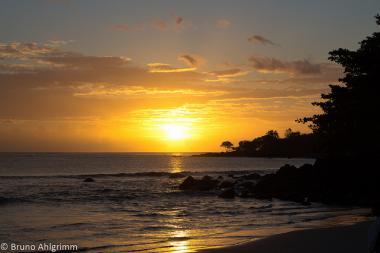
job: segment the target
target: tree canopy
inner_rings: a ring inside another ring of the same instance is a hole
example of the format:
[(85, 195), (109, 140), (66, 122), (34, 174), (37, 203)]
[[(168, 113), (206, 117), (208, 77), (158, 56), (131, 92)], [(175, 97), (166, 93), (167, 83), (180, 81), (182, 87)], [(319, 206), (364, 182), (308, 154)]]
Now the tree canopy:
[[(324, 151), (330, 156), (355, 156), (370, 155), (379, 149), (380, 134), (379, 119), (378, 119), (380, 104), (379, 96), (380, 74), (380, 33), (376, 32), (359, 43), (360, 47), (356, 50), (352, 50), (339, 48), (330, 52), (329, 60), (339, 64), (344, 68), (344, 77), (339, 79), (340, 85), (330, 85), (330, 93), (321, 95), (323, 101), (313, 103), (313, 105), (318, 106), (322, 109), (322, 113), (299, 120), (304, 123), (309, 123), (314, 133), (318, 135), (323, 142)], [(380, 26), (380, 16), (376, 15), (376, 23)]]
[(233, 145), (234, 144), (229, 141), (225, 141), (223, 142), (222, 142), (221, 146), (220, 144), (221, 147), (226, 149), (226, 151), (230, 151), (232, 149)]

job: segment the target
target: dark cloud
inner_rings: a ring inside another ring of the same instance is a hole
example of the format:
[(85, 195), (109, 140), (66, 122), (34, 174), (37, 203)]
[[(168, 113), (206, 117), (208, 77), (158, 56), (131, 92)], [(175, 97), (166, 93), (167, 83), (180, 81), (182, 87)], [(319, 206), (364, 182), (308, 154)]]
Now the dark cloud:
[(280, 45), (262, 36), (258, 35), (254, 35), (248, 38), (249, 43), (250, 42), (256, 44), (267, 45), (278, 46)]
[(322, 65), (317, 63), (313, 63), (306, 59), (303, 60), (285, 61), (274, 58), (256, 56), (252, 56), (249, 60), (252, 65), (254, 69), (260, 72), (276, 73), (301, 74), (305, 75), (316, 74), (320, 74), (321, 72)]
[(183, 24), (184, 20), (183, 17), (177, 16), (174, 17), (176, 25), (180, 25)]
[(183, 54), (178, 56), (178, 59), (182, 61), (187, 65), (190, 67), (197, 68), (201, 66), (201, 65), (205, 63), (205, 61), (201, 56), (192, 54)]

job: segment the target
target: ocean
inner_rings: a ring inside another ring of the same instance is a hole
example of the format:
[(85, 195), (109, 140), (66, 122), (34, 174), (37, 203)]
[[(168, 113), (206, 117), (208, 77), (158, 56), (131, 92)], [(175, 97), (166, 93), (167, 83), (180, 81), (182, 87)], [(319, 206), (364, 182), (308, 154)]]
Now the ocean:
[[(233, 245), (292, 230), (331, 226), (339, 224), (350, 224), (367, 219), (368, 209), (324, 205), (316, 203), (306, 206), (296, 203), (277, 200), (260, 200), (249, 198), (221, 199), (213, 192), (182, 192), (177, 187), (185, 178), (170, 177), (172, 173), (185, 172), (196, 177), (207, 175), (214, 177), (255, 172), (262, 174), (271, 173), (285, 164), (300, 166), (306, 163), (314, 163), (313, 159), (194, 157), (192, 153), (175, 154), (167, 153), (0, 153), (0, 242), (9, 244), (54, 244), (77, 245), (82, 252), (193, 252), (200, 249)], [(89, 177), (95, 182), (82, 182)]]

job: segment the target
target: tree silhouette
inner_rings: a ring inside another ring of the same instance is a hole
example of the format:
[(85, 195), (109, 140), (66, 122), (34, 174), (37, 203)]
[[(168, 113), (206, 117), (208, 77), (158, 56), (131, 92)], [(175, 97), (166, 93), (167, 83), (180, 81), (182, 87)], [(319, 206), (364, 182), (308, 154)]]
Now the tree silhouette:
[(284, 135), (286, 139), (289, 139), (297, 137), (301, 135), (301, 133), (299, 131), (295, 132), (290, 128), (288, 128), (287, 130), (286, 128)]
[(226, 152), (230, 151), (232, 149), (233, 145), (234, 144), (229, 141), (224, 141), (220, 146), (226, 149)]
[(277, 131), (275, 130), (269, 130), (266, 134), (266, 136), (268, 136), (274, 139), (279, 139), (279, 135)]
[[(341, 48), (330, 52), (329, 60), (340, 64), (344, 70), (344, 77), (339, 80), (341, 85), (330, 85), (330, 93), (321, 95), (323, 102), (316, 102), (312, 104), (318, 106), (322, 109), (323, 113), (298, 120), (304, 123), (311, 123), (310, 126), (314, 133), (318, 135), (323, 141), (324, 152), (329, 156), (340, 157), (355, 157), (373, 154), (379, 150), (380, 132), (379, 121), (376, 115), (379, 115), (380, 102), (379, 98), (380, 72), (380, 33), (376, 32), (359, 43), (360, 48), (354, 51)], [(376, 16), (376, 23), (380, 26), (380, 16)]]

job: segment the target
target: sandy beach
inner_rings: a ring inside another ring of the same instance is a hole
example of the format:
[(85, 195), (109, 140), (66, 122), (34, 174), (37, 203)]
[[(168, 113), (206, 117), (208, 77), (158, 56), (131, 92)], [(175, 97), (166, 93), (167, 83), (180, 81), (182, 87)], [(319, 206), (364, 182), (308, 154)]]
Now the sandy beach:
[(354, 225), (329, 228), (313, 229), (300, 231), (296, 231), (277, 235), (240, 245), (230, 247), (215, 249), (210, 249), (201, 251), (198, 253), (307, 253), (352, 253), (367, 252), (367, 235), (369, 226), (372, 222), (362, 222)]

